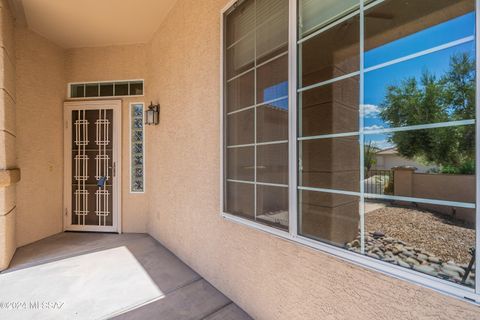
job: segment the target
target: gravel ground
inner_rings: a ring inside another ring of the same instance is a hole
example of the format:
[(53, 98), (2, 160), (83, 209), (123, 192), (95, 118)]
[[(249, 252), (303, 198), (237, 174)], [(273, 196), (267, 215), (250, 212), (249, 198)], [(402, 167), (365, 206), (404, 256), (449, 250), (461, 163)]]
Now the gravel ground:
[(471, 257), (469, 253), (469, 248), (475, 245), (475, 230), (468, 228), (461, 222), (453, 220), (446, 216), (431, 212), (419, 209), (391, 206), (387, 207), (375, 210), (366, 214), (365, 225), (366, 223), (366, 231), (371, 232), (379, 231), (390, 237), (401, 240), (412, 246), (423, 249), (432, 253), (446, 261), (452, 260), (457, 263), (466, 264), (470, 261)]

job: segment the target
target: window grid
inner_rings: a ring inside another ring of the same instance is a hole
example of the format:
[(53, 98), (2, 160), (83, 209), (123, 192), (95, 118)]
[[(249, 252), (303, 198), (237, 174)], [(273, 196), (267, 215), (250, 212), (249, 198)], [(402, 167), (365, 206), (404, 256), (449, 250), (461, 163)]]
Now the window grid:
[(261, 106), (284, 100), (288, 99), (290, 97), (286, 96), (282, 96), (282, 97), (270, 100), (250, 106), (243, 108), (227, 113), (227, 116), (238, 113), (244, 111), (245, 111)]
[(359, 138), (360, 160), (359, 158), (360, 181), (360, 205), (359, 209), (360, 221), (360, 250), (361, 254), (365, 254), (365, 202), (364, 181), (365, 177), (364, 166), (365, 154), (364, 143), (365, 139), (364, 132), (364, 77), (365, 73), (364, 70), (365, 50), (364, 31), (365, 27), (364, 6), (364, 1), (360, 0), (360, 5), (359, 9), (360, 19), (359, 56), (360, 60), (359, 62), (360, 72), (359, 103)]
[(259, 142), (251, 144), (233, 145), (227, 146), (227, 148), (237, 148), (248, 147), (257, 146), (272, 145), (279, 144), (288, 143), (288, 140), (281, 140), (277, 141), (261, 142)]
[(274, 183), (258, 182), (250, 181), (234, 179), (227, 179), (226, 181), (228, 182), (241, 183), (255, 185), (267, 186), (278, 187), (287, 188), (290, 187), (286, 184), (278, 184)]
[[(324, 30), (331, 27), (335, 22), (340, 23), (351, 17), (356, 14), (354, 13), (359, 10), (359, 5), (355, 5), (346, 9), (332, 17), (328, 19), (324, 22), (320, 24), (314, 26), (307, 30), (302, 30), (302, 33), (306, 35), (301, 39), (309, 39), (314, 37), (320, 30)], [(302, 19), (301, 15), (299, 18), (299, 22), (303, 24)], [(316, 29), (318, 31), (312, 31)], [(368, 0), (366, 1), (372, 1)]]
[[(324, 22), (322, 27), (318, 26), (311, 28), (314, 29), (320, 27), (318, 30), (304, 37), (301, 37), (299, 41), (298, 39), (298, 44), (300, 44), (307, 41), (332, 28), (338, 24), (339, 24), (359, 14), (359, 9), (355, 9), (359, 6), (357, 5), (355, 6), (350, 9), (338, 14), (336, 17), (332, 17), (332, 18), (325, 22)], [(351, 11), (353, 12), (346, 14), (348, 15), (342, 16), (342, 14)], [(379, 2), (379, 3), (384, 1), (382, 0), (377, 2)], [(338, 20), (338, 17), (342, 17), (340, 18)]]
[(254, 102), (255, 104), (253, 112), (254, 114), (254, 183), (254, 220), (257, 221), (257, 200), (258, 202), (257, 195), (257, 161), (257, 102), (258, 104), (257, 95), (257, 77), (258, 73), (257, 64), (257, 0), (254, 0), (254, 27), (253, 31), (254, 43), (254, 48), (253, 50), (254, 54), (253, 58), (254, 64)]
[[(475, 41), (475, 36), (470, 36), (438, 46), (412, 54), (405, 56), (392, 60), (373, 66), (364, 69), (363, 72), (364, 74), (370, 72), (410, 60), (427, 55), (440, 51), (451, 48), (457, 47), (457, 46)], [(362, 72), (358, 71), (341, 76), (307, 86), (298, 88), (297, 91), (299, 93), (303, 92), (320, 87), (333, 83), (360, 75)]]
[[(243, 72), (228, 79), (227, 82), (228, 83), (233, 81), (253, 71), (255, 71), (259, 68), (272, 62), (288, 54), (288, 51), (285, 51), (261, 63), (257, 64), (256, 61), (256, 52), (255, 50), (254, 57), (255, 61), (254, 62), (254, 67), (251, 68)], [(256, 46), (256, 40), (254, 42), (254, 46)], [(256, 35), (255, 38), (256, 39)]]
[(284, 188), (289, 188), (289, 184), (282, 184), (262, 182), (257, 181), (258, 170), (257, 166), (258, 147), (262, 146), (284, 144), (289, 144), (289, 140), (282, 140), (262, 142), (258, 142), (257, 137), (257, 108), (284, 100), (289, 99), (289, 95), (287, 95), (272, 99), (263, 101), (258, 101), (258, 96), (257, 79), (258, 69), (272, 63), (281, 58), (288, 55), (289, 48), (286, 50), (260, 63), (257, 62), (257, 31), (263, 26), (283, 14), (281, 11), (272, 15), (265, 21), (257, 24), (257, 1), (254, 1), (254, 27), (244, 35), (225, 48), (226, 52), (234, 47), (244, 40), (253, 35), (253, 67), (225, 80), (226, 85), (252, 72), (254, 73), (253, 77), (254, 97), (254, 104), (250, 106), (245, 107), (229, 112), (224, 115), (227, 117), (253, 109), (254, 142), (249, 144), (231, 145), (225, 144), (225, 149), (232, 149), (253, 147), (254, 166), (253, 181), (249, 181), (236, 179), (225, 179), (226, 182), (234, 183), (247, 184), (253, 185), (254, 189), (254, 221), (257, 221), (257, 186), (266, 186)]
[(264, 21), (257, 26), (253, 29), (249, 31), (244, 35), (225, 48), (228, 50), (234, 47), (239, 43), (247, 38), (258, 29), (264, 26), (269, 23), (276, 18), (280, 17), (282, 13), (283, 12), (279, 12), (274, 14), (269, 17)]
[[(108, 81), (88, 82), (68, 83), (68, 96), (70, 99), (103, 98), (110, 98), (128, 96), (145, 96), (145, 91), (144, 80), (120, 80), (116, 81)], [(101, 85), (112, 85), (112, 95), (101, 95)], [(91, 95), (87, 95), (86, 90), (88, 86), (92, 86), (97, 85), (97, 93), (95, 96)], [(118, 85), (127, 85), (126, 94), (121, 94), (117, 95), (116, 90)], [(141, 94), (132, 94), (131, 90), (131, 86), (141, 84)], [(78, 88), (83, 88), (83, 94), (77, 94)]]
[[(479, 226), (477, 205), (479, 189), (474, 203), (450, 201), (411, 197), (395, 196), (366, 193), (364, 183), (365, 176), (364, 169), (364, 147), (365, 137), (369, 135), (437, 128), (468, 126), (476, 125), (477, 133), (476, 154), (477, 171), (479, 162), (478, 139), (478, 125), (475, 119), (469, 119), (436, 123), (431, 123), (401, 127), (394, 127), (371, 130), (365, 130), (364, 119), (365, 112), (364, 89), (365, 80), (364, 76), (370, 72), (451, 48), (459, 47), (463, 44), (475, 42), (475, 35), (468, 36), (388, 61), (366, 68), (364, 58), (365, 53), (364, 44), (365, 11), (385, 1), (381, 0), (373, 2), (365, 7), (363, 1), (361, 1), (359, 10), (350, 14), (346, 17), (326, 26), (302, 39), (297, 41), (297, 46), (299, 73), (299, 84), (297, 90), (299, 105), (301, 105), (302, 93), (306, 91), (357, 76), (360, 76), (359, 117), (359, 127), (358, 132), (348, 132), (300, 137), (301, 130), (297, 132), (299, 136), (295, 137), (298, 142), (298, 173), (302, 172), (302, 141), (339, 137), (358, 136), (360, 151), (360, 192), (354, 192), (335, 189), (317, 188), (302, 186), (302, 174), (298, 175), (297, 197), (299, 198), (297, 216), (300, 227), (302, 223), (302, 190), (335, 194), (340, 194), (359, 197), (360, 203), (359, 211), (360, 221), (360, 252), (364, 257), (366, 232), (365, 227), (365, 199), (372, 199), (396, 200), (401, 201), (472, 209), (476, 209), (476, 240), (475, 245), (478, 249), (479, 237)], [(337, 24), (357, 15), (360, 14), (360, 37), (359, 41), (360, 51), (360, 58), (359, 71), (353, 72), (304, 87), (301, 83), (302, 78), (301, 74), (302, 48), (301, 44), (313, 38)], [(476, 277), (475, 289), (461, 287), (461, 290), (479, 293), (480, 278)], [(304, 240), (312, 239), (328, 244), (325, 239), (320, 239), (310, 235), (306, 236), (298, 235)], [(298, 108), (298, 128), (302, 128), (302, 108)], [(478, 9), (480, 1), (476, 0), (476, 31), (479, 27)], [(478, 117), (478, 74), (477, 72), (476, 86), (477, 104), (476, 113)], [(479, 46), (477, 42), (475, 57), (477, 68), (479, 64), (478, 57)], [(479, 265), (480, 259), (477, 254), (475, 266)], [(448, 283), (448, 286), (459, 286), (455, 283)], [(433, 281), (443, 282), (444, 280), (437, 278)], [(478, 189), (479, 183), (477, 177), (476, 182)]]
[[(451, 127), (455, 127), (469, 125), (473, 125), (477, 122), (473, 119), (469, 119), (467, 120), (463, 120), (433, 123), (429, 124), (408, 126), (400, 127), (389, 128), (364, 130), (364, 135), (368, 135), (388, 133), (398, 132), (411, 131), (426, 129), (440, 128)], [(311, 136), (298, 137), (297, 140), (300, 141), (323, 139), (342, 137), (356, 136), (360, 134), (359, 132), (344, 132), (346, 133), (325, 134), (321, 135)]]
[[(363, 182), (364, 178), (363, 166), (364, 160), (364, 136), (369, 135), (419, 130), (424, 129), (451, 127), (456, 127), (466, 125), (474, 125), (476, 120), (472, 119), (434, 123), (420, 125), (400, 127), (395, 127), (373, 130), (364, 130), (364, 113), (363, 109), (364, 105), (363, 97), (364, 93), (364, 75), (367, 73), (437, 52), (475, 41), (475, 35), (466, 37), (418, 52), (382, 63), (368, 68), (364, 68), (364, 11), (384, 2), (384, 0), (379, 0), (365, 6), (360, 2), (360, 9), (351, 13), (344, 17), (297, 41), (299, 45), (313, 38), (328, 30), (332, 27), (357, 15), (360, 15), (360, 70), (344, 75), (330, 79), (304, 87), (299, 87), (296, 92), (300, 93), (356, 76), (360, 76), (360, 99), (359, 132), (349, 132), (297, 137), (297, 141), (304, 141), (342, 137), (359, 136), (360, 154), (360, 186), (361, 192), (346, 193), (341, 190), (304, 187), (299, 183), (298, 190), (302, 190), (348, 194), (361, 197), (360, 204), (360, 210), (364, 211), (364, 199), (366, 195), (363, 190), (364, 186)], [(428, 203), (442, 205), (453, 205), (465, 208), (476, 208), (475, 204), (462, 202), (457, 202), (420, 198), (408, 198), (416, 202)], [(368, 198), (399, 200), (401, 199), (391, 196), (381, 196), (374, 194), (369, 194)], [(364, 214), (360, 211), (360, 219), (364, 220)], [(363, 221), (361, 221), (361, 228), (365, 227)], [(299, 109), (299, 117), (301, 120), (301, 109)], [(364, 241), (362, 241), (362, 253), (364, 252), (363, 247)], [(362, 230), (361, 236), (364, 237), (364, 231)], [(299, 153), (299, 161), (301, 162), (301, 156)], [(297, 50), (301, 50), (300, 45)], [(299, 126), (301, 129), (301, 122)]]

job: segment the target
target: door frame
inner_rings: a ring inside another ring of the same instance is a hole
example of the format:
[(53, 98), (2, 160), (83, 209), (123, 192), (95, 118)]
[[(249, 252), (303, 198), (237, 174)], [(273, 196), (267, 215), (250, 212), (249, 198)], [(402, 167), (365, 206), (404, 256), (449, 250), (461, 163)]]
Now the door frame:
[[(122, 228), (121, 195), (122, 191), (121, 187), (122, 175), (122, 119), (122, 100), (96, 100), (80, 101), (77, 100), (73, 101), (68, 101), (64, 102), (64, 194), (63, 212), (62, 214), (64, 231), (106, 232), (111, 232), (122, 233)], [(72, 164), (71, 149), (72, 151), (72, 130), (71, 115), (73, 110), (96, 110), (99, 109), (108, 109), (113, 110), (113, 163), (115, 170), (112, 179), (113, 207), (112, 210), (113, 215), (112, 220), (112, 226), (82, 226), (72, 225)]]

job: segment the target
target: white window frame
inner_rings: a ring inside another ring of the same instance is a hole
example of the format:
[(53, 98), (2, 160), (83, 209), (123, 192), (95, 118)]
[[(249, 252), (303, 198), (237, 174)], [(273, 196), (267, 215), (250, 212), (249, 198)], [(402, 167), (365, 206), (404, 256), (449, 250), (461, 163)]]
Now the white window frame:
[[(480, 210), (479, 206), (480, 192), (480, 124), (478, 120), (480, 116), (480, 42), (478, 38), (480, 31), (480, 0), (475, 0), (476, 6), (476, 64), (477, 75), (476, 80), (476, 118), (474, 122), (476, 127), (476, 203), (474, 207), (476, 211), (476, 245), (477, 251), (475, 264), (476, 268), (475, 290), (464, 286), (379, 260), (322, 242), (311, 239), (298, 234), (298, 225), (297, 190), (297, 174), (298, 170), (297, 155), (297, 140), (306, 139), (297, 137), (297, 94), (306, 88), (297, 90), (297, 46), (300, 42), (297, 36), (297, 0), (289, 0), (289, 64), (288, 68), (289, 78), (289, 201), (289, 232), (285, 231), (224, 212), (224, 198), (225, 176), (224, 167), (225, 145), (225, 114), (224, 110), (225, 74), (224, 44), (225, 28), (225, 14), (238, 0), (232, 0), (220, 11), (220, 24), (221, 28), (220, 45), (220, 141), (220, 215), (223, 219), (259, 230), (266, 233), (303, 245), (316, 249), (350, 263), (370, 269), (395, 278), (404, 280), (471, 303), (480, 304), (480, 255), (478, 251), (480, 247)], [(378, 66), (363, 69), (364, 48), (364, 1), (360, 1), (360, 71), (354, 73), (363, 78), (364, 73), (380, 67)], [(448, 124), (434, 124), (424, 126), (396, 129), (401, 130), (448, 126)], [(360, 92), (360, 104), (362, 107), (363, 97), (363, 86), (364, 82), (362, 78)], [(396, 199), (429, 202), (428, 200), (397, 197)], [(377, 4), (385, 0), (378, 0), (368, 4), (366, 8)], [(368, 131), (368, 134), (386, 132), (385, 130)], [(366, 195), (361, 191), (354, 194), (362, 198)], [(418, 54), (422, 55), (438, 50), (427, 50)], [(450, 201), (442, 201), (446, 204), (460, 204)], [(363, 220), (363, 206), (361, 206), (360, 215)], [(396, 60), (397, 63), (403, 61), (404, 57)], [(358, 133), (348, 133), (345, 135), (358, 135)], [(468, 119), (464, 124), (473, 124)], [(461, 43), (472, 39), (462, 39)], [(355, 74), (345, 75), (345, 79)], [(413, 59), (417, 54), (407, 57)], [(358, 129), (363, 131), (363, 125)], [(363, 117), (359, 117), (362, 124)], [(359, 172), (363, 173), (363, 167)], [(333, 192), (329, 188), (328, 192)]]
[(132, 188), (132, 155), (133, 157), (132, 150), (132, 105), (142, 105), (142, 116), (143, 124), (145, 121), (145, 102), (130, 102), (129, 105), (129, 193), (134, 194), (142, 194), (146, 192), (146, 178), (145, 174), (146, 166), (146, 155), (145, 148), (146, 146), (145, 123), (142, 128), (143, 132), (142, 139), (143, 147), (142, 145), (143, 159), (143, 191), (133, 191)]
[[(129, 79), (127, 80), (120, 80), (98, 81), (71, 82), (67, 83), (67, 96), (69, 100), (89, 100), (93, 99), (97, 100), (101, 99), (128, 98), (142, 97), (146, 96), (145, 87), (145, 83), (144, 79)], [(124, 95), (114, 96), (116, 95), (110, 96), (100, 96), (100, 84), (107, 83), (113, 83), (113, 92), (115, 95), (115, 84), (124, 82), (128, 83), (130, 92), (130, 82), (140, 82), (140, 80), (143, 84), (143, 95)], [(98, 84), (98, 92), (99, 96), (95, 97), (71, 97), (71, 89), (72, 85), (82, 85), (82, 84), (86, 85), (93, 84)]]

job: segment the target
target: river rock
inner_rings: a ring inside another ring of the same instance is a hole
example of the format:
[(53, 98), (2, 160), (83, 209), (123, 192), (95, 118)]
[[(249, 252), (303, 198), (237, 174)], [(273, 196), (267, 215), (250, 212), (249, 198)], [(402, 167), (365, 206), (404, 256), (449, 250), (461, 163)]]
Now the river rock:
[(418, 271), (424, 273), (434, 276), (438, 275), (437, 274), (437, 271), (433, 267), (426, 265), (415, 265), (414, 264), (413, 269)]
[(382, 260), (389, 263), (395, 263), (397, 260), (395, 258), (391, 257), (387, 257)]
[(416, 255), (410, 251), (405, 250), (401, 252), (403, 253), (402, 254), (406, 256), (407, 257), (413, 257)]
[(459, 277), (459, 273), (456, 272), (452, 270), (448, 269), (446, 269), (442, 267), (441, 270), (441, 272), (449, 277), (455, 278), (453, 277)]
[(404, 261), (411, 265), (418, 265), (420, 264), (417, 260), (410, 257), (408, 258)]
[(462, 268), (458, 266), (447, 263), (448, 264), (443, 264), (442, 267), (443, 270), (450, 270), (456, 272), (461, 275), (463, 276), (465, 274), (465, 270)]
[(370, 252), (369, 253), (368, 251), (367, 256), (369, 256), (376, 259), (380, 259), (380, 258), (377, 254)]
[(429, 256), (428, 259), (428, 261), (434, 263), (438, 263), (436, 264), (440, 263), (440, 259), (437, 257), (433, 256)]
[(428, 258), (428, 256), (424, 254), (420, 253), (419, 253), (416, 258), (419, 260), (424, 261), (426, 261)]
[(373, 238), (375, 238), (376, 239), (384, 237), (386, 235), (382, 232), (380, 231), (376, 231), (372, 234)]
[(403, 267), (407, 268), (411, 268), (411, 266), (407, 263), (400, 259), (398, 259), (397, 262), (397, 264)]

